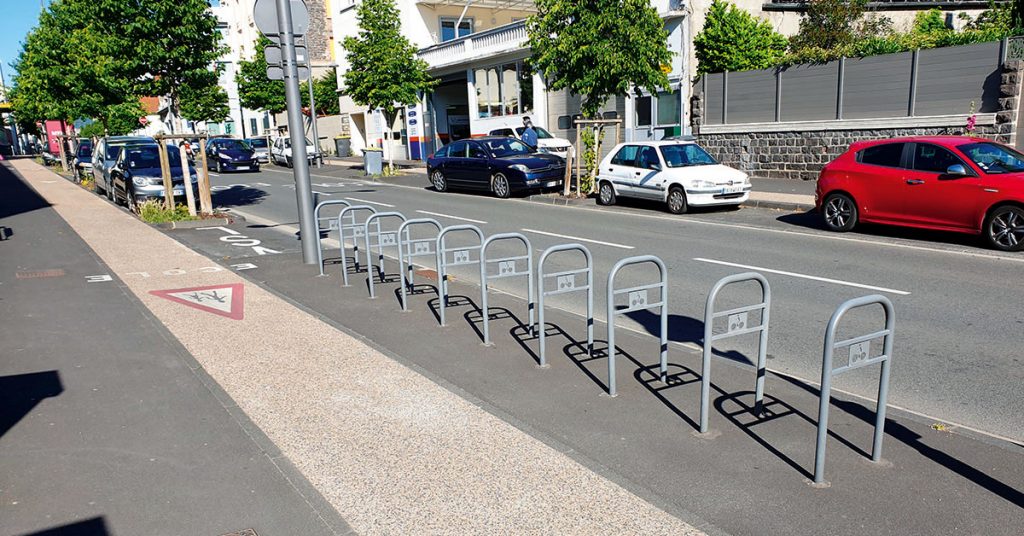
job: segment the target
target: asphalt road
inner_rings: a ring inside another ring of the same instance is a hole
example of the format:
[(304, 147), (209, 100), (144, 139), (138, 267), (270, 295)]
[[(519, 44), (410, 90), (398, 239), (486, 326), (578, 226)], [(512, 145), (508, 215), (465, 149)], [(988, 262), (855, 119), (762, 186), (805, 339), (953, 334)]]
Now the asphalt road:
[[(896, 304), (896, 335), (889, 403), (952, 424), (1024, 442), (1021, 335), (1024, 324), (1024, 288), (1018, 283), (1024, 256), (987, 251), (973, 237), (873, 227), (840, 236), (822, 230), (815, 215), (756, 209), (706, 211), (672, 217), (657, 206), (640, 203), (610, 208), (596, 206), (591, 202), (567, 208), (523, 199), (499, 200), (484, 195), (433, 192), (423, 173), (411, 173), (383, 184), (356, 178), (358, 172), (336, 167), (313, 169), (313, 188), (320, 200), (339, 199), (413, 217), (434, 217), (444, 225), (473, 223), (489, 234), (520, 231), (531, 239), (536, 260), (544, 248), (561, 243), (581, 241), (594, 253), (596, 317), (605, 318), (605, 279), (612, 265), (622, 257), (650, 254), (659, 256), (668, 267), (670, 353), (696, 351), (703, 336), (704, 303), (710, 288), (722, 276), (752, 270), (765, 274), (771, 283), (772, 299), (768, 368), (817, 383), (820, 377), (823, 334), (830, 315), (842, 301), (867, 294), (884, 294)], [(215, 203), (248, 218), (248, 233), (278, 251), (298, 251), (295, 190), (290, 170), (267, 166), (262, 172), (212, 176)], [(872, 398), (877, 391), (877, 371), (867, 367), (836, 378), (833, 388)], [(843, 322), (840, 339), (880, 330), (881, 312), (875, 309), (854, 311)], [(716, 353), (737, 362), (751, 361), (757, 353), (754, 335), (715, 344)], [(719, 310), (754, 303), (760, 298), (753, 284), (729, 289), (721, 295)], [(657, 334), (657, 312), (633, 312), (621, 321), (619, 328)], [(615, 288), (625, 288), (654, 282), (656, 274), (645, 266), (624, 269)], [(586, 313), (581, 292), (549, 299), (549, 305), (580, 314)], [(504, 279), (491, 283), (494, 289), (526, 297), (525, 280)], [(572, 256), (552, 257), (551, 272), (578, 267)], [(491, 257), (522, 254), (511, 243), (495, 245)], [(478, 280), (474, 270), (455, 271), (459, 279)], [(656, 356), (657, 346), (652, 337), (651, 353)], [(397, 272), (393, 261), (387, 271)]]

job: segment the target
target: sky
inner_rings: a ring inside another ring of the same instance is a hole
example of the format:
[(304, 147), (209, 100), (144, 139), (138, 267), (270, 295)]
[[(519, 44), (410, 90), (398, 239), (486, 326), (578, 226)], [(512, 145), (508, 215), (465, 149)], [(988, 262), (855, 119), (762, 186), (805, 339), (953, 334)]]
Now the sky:
[[(37, 23), (40, 11), (40, 0), (0, 0), (0, 4), (4, 9), (3, 15), (0, 19), (0, 59), (6, 84), (10, 84), (15, 70), (10, 65), (16, 58), (26, 35)], [(41, 0), (45, 4), (49, 4), (50, 0)]]

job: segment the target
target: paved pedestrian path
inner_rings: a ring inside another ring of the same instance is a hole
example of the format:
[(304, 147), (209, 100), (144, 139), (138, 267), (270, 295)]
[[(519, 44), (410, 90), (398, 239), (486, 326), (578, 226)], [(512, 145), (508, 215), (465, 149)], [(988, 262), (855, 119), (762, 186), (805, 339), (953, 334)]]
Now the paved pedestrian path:
[[(240, 276), (246, 263), (223, 268), (100, 199), (31, 162), (10, 162), (99, 257), (112, 274), (123, 279), (125, 288), (176, 338), (237, 405), (354, 529), (359, 534), (700, 534), (697, 530), (540, 441), (438, 385), (362, 342)], [(187, 298), (186, 287), (228, 287), (236, 284), (245, 290), (240, 320), (212, 313), (152, 293), (165, 290)]]

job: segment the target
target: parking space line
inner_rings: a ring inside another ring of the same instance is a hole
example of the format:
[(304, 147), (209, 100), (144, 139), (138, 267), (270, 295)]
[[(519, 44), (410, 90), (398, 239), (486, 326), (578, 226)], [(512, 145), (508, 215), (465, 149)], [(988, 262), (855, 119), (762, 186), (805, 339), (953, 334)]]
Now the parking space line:
[(489, 222), (467, 218), (445, 214), (420, 210), (418, 210), (415, 212), (422, 214), (440, 217), (457, 220), (464, 221), (472, 223), (481, 224), (486, 224)]
[(373, 201), (370, 201), (357, 198), (346, 197), (345, 199), (351, 201), (373, 205), (376, 205), (390, 208), (394, 208), (396, 206), (390, 204)]
[(613, 247), (617, 248), (630, 250), (635, 249), (633, 246), (624, 245), (615, 243), (607, 242), (584, 238), (547, 232), (531, 229), (523, 228), (522, 231), (537, 234), (567, 239)]
[(911, 294), (911, 292), (892, 289), (839, 280), (773, 269), (703, 258), (694, 258), (696, 261), (753, 270), (805, 279), (835, 284), (895, 294), (904, 296)]

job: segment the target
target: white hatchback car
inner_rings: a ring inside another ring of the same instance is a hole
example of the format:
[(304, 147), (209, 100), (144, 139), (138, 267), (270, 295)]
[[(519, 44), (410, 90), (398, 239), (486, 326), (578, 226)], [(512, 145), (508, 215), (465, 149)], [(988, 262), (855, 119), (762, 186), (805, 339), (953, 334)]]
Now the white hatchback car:
[(712, 206), (727, 205), (738, 206), (748, 199), (751, 187), (748, 177), (745, 173), (719, 163), (691, 139), (642, 142), (631, 142), (618, 144), (601, 163), (598, 172), (598, 203), (602, 205), (613, 205), (619, 196), (656, 200), (666, 203), (670, 212), (680, 214), (687, 212), (689, 206)]

